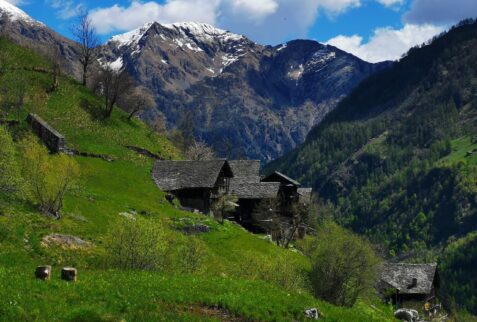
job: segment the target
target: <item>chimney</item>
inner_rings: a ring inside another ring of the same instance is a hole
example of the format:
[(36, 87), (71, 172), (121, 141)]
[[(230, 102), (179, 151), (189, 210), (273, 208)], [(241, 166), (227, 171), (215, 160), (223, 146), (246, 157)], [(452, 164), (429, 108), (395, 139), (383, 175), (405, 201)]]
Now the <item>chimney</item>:
[(412, 280), (411, 284), (408, 285), (408, 289), (409, 289), (413, 288), (417, 286), (417, 278), (412, 278)]

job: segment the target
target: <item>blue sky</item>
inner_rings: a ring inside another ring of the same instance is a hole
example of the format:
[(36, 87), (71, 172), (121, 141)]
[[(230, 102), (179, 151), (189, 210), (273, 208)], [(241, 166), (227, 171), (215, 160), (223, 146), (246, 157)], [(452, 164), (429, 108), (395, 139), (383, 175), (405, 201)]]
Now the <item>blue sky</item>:
[(123, 0), (6, 0), (21, 8), (34, 18), (43, 22), (62, 34), (69, 37), (69, 30), (78, 8), (83, 8), (89, 11), (92, 20), (104, 41), (112, 35), (133, 29), (153, 20), (165, 23), (184, 21), (206, 22), (233, 32), (243, 34), (260, 43), (275, 45), (296, 38), (307, 38), (334, 45), (366, 60), (375, 62), (390, 59), (397, 59), (412, 46), (422, 43), (462, 19), (477, 16), (477, 0), (159, 0), (155, 1)]

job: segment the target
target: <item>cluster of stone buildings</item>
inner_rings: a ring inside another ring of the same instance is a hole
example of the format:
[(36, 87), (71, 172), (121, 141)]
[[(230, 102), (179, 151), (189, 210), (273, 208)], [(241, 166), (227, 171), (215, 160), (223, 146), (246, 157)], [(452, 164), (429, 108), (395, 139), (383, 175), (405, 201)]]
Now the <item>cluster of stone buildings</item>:
[(280, 205), (285, 206), (294, 202), (310, 203), (311, 199), (312, 188), (300, 188), (300, 183), (279, 172), (275, 172), (268, 176), (260, 177), (260, 160), (207, 160), (205, 161), (156, 161), (152, 172), (152, 176), (157, 186), (162, 190), (170, 193), (176, 197), (184, 207), (199, 211), (206, 214), (210, 212), (212, 203), (223, 194), (233, 195), (238, 199), (236, 209), (232, 219), (250, 229), (254, 226), (252, 212), (259, 202), (266, 199), (277, 200)]

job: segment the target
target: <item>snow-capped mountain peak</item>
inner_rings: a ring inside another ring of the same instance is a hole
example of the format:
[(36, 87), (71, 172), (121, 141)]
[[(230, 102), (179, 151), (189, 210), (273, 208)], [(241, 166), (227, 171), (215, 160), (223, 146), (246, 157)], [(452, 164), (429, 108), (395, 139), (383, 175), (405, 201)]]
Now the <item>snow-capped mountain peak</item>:
[[(152, 26), (157, 25), (159, 29), (162, 29), (173, 33), (171, 40), (179, 45), (184, 44), (183, 38), (189, 40), (193, 38), (201, 42), (211, 42), (215, 40), (227, 42), (230, 41), (238, 41), (246, 38), (241, 35), (235, 34), (225, 30), (217, 28), (209, 24), (192, 22), (186, 22), (167, 24), (162, 24), (155, 22), (149, 22), (134, 30), (121, 34), (113, 36), (107, 43), (115, 43), (118, 48), (125, 46), (132, 47), (137, 45), (142, 38)], [(165, 40), (166, 36), (161, 33), (161, 37)]]
[(22, 10), (10, 3), (4, 0), (0, 0), (0, 16), (2, 16), (7, 15), (10, 20), (13, 21), (24, 21), (31, 24), (38, 24), (42, 25), (41, 23), (37, 21), (32, 18)]
[(187, 35), (191, 35), (202, 41), (209, 41), (215, 38), (221, 38), (224, 40), (240, 40), (244, 38), (244, 36), (236, 34), (230, 32), (213, 26), (209, 24), (204, 23), (188, 22), (183, 22), (179, 23), (167, 24), (162, 25), (163, 27), (176, 30), (183, 34)]
[(135, 44), (139, 41), (150, 28), (154, 23), (150, 22), (152, 23), (147, 23), (140, 27), (131, 31), (121, 34), (113, 36), (108, 42), (113, 42), (118, 44), (118, 47), (134, 45)]

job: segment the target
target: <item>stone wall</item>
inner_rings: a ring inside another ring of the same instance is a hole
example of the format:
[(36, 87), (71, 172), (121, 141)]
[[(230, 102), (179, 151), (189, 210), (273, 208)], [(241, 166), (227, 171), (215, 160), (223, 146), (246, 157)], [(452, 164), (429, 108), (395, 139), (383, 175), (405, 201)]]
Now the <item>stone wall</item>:
[(41, 140), (48, 148), (50, 151), (58, 153), (66, 150), (66, 141), (64, 137), (54, 129), (47, 123), (37, 115), (32, 113), (28, 115), (27, 120), (34, 134), (38, 136)]

